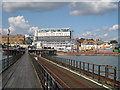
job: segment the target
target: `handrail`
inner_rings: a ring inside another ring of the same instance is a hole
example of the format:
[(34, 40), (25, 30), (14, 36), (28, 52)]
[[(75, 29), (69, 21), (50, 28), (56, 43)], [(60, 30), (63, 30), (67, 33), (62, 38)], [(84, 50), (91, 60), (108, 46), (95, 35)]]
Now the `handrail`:
[[(118, 72), (117, 67), (109, 65), (99, 65), (86, 62), (79, 61), (63, 58), (57, 57), (45, 55), (42, 55), (42, 57), (46, 58), (56, 63), (66, 67), (75, 71), (80, 72), (80, 73), (88, 76), (93, 77), (93, 79), (100, 81), (103, 83), (105, 82), (107, 84), (112, 86), (116, 88), (120, 86), (119, 85), (120, 81), (118, 80), (120, 77), (117, 76)], [(112, 83), (109, 83), (110, 82)]]
[[(30, 55), (32, 59), (33, 64), (37, 72), (39, 78), (42, 84), (42, 87), (45, 89), (52, 88), (56, 88), (54, 89), (59, 90), (60, 88), (64, 88), (63, 87), (51, 74), (54, 74), (47, 69), (49, 68), (44, 67), (41, 63), (40, 64), (37, 60), (36, 61), (34, 57), (36, 57), (31, 54)], [(37, 56), (37, 58), (38, 58), (38, 57)], [(48, 73), (48, 71), (49, 71), (49, 72)], [(54, 75), (54, 76), (55, 76), (56, 75)], [(49, 78), (51, 79), (48, 79)]]
[(24, 53), (23, 54), (19, 53), (20, 54), (14, 55), (11, 57), (0, 60), (2, 61), (2, 71), (0, 72), (3, 72), (16, 62), (20, 57), (21, 59), (21, 57)]

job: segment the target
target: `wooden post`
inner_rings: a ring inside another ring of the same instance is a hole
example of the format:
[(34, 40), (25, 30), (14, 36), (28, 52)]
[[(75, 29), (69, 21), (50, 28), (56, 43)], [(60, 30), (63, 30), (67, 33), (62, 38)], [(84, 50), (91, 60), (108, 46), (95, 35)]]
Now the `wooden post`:
[(48, 87), (48, 82), (49, 78), (47, 77), (49, 76), (46, 72), (46, 80), (47, 78), (46, 83), (47, 89)]
[(73, 66), (75, 69), (75, 60), (73, 60)]
[(98, 81), (100, 81), (100, 65), (98, 65)]
[(71, 59), (70, 58), (70, 70), (72, 65), (71, 63), (72, 63)]
[(89, 71), (89, 62), (88, 64), (88, 73)]
[(83, 62), (83, 70), (85, 70), (85, 62)]
[(94, 64), (92, 64), (92, 69), (93, 79), (94, 77)]
[(70, 67), (70, 58), (69, 60), (69, 69)]
[(116, 70), (118, 68), (114, 67), (114, 89), (116, 86), (116, 81), (117, 77)]
[(78, 71), (78, 61), (76, 61), (76, 71)]
[(65, 59), (65, 67), (67, 67), (67, 59)]
[(80, 72), (81, 74), (81, 61), (79, 61), (79, 66)]
[(108, 76), (109, 72), (108, 65), (106, 65), (105, 68), (105, 74), (106, 82), (107, 84), (107, 79), (109, 75)]
[(74, 69), (72, 68), (73, 66), (73, 60), (71, 60), (71, 69)]

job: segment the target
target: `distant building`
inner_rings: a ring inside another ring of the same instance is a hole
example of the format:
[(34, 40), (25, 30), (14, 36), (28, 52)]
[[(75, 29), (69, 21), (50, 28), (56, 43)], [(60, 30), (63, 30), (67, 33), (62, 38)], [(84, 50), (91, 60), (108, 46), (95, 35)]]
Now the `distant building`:
[(108, 42), (103, 41), (99, 39), (93, 40), (94, 39), (90, 39), (80, 38), (82, 39), (77, 39), (77, 40), (79, 43), (79, 50), (84, 50), (88, 49), (92, 50), (101, 49), (112, 48), (113, 46)]
[(35, 31), (34, 40), (33, 45), (34, 45), (38, 48), (53, 48), (57, 50), (58, 51), (71, 51), (74, 47), (75, 41), (72, 36), (72, 34), (73, 34), (71, 29), (67, 28), (46, 28), (42, 29)]
[(72, 31), (68, 28), (43, 28), (45, 29), (41, 29), (36, 31), (35, 30), (34, 41), (43, 40), (66, 40), (70, 39), (68, 40), (72, 39)]
[[(9, 43), (12, 44), (24, 44), (25, 42), (25, 36), (23, 35), (18, 34), (20, 35), (9, 35)], [(7, 44), (8, 42), (8, 35), (0, 35), (0, 43), (3, 44)]]

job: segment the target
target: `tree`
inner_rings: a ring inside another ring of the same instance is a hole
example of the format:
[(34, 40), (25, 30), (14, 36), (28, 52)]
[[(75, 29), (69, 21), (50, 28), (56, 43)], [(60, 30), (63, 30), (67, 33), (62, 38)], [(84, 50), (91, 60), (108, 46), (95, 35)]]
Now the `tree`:
[(118, 43), (116, 40), (111, 40), (110, 42), (111, 44), (116, 43), (114, 44)]

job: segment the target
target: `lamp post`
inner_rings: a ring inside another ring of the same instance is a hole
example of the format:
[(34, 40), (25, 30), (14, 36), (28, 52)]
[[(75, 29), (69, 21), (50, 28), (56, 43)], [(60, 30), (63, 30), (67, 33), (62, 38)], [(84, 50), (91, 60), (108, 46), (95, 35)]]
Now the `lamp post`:
[(7, 47), (8, 53), (7, 58), (8, 56), (7, 62), (7, 66), (9, 66), (9, 41), (10, 29), (8, 29), (8, 35), (7, 33), (8, 37)]
[(9, 41), (10, 29), (8, 29), (8, 43), (7, 41), (8, 46), (7, 44), (8, 48), (7, 48), (9, 51)]

